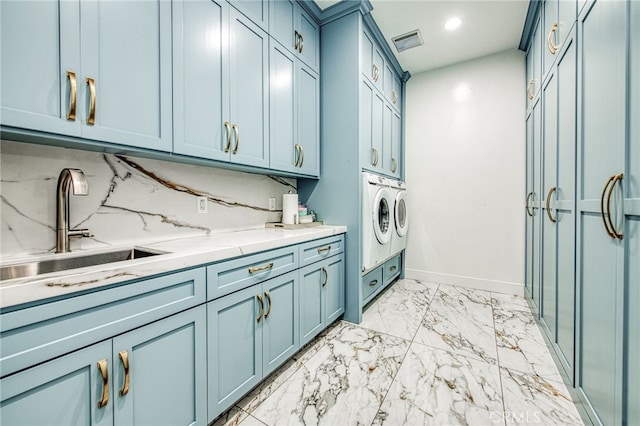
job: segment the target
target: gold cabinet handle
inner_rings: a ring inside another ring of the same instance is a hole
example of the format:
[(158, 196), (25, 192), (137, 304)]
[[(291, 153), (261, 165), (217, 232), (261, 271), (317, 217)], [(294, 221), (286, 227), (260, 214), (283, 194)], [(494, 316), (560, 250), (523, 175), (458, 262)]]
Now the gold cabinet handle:
[(251, 274), (262, 271), (272, 269), (274, 265), (274, 263), (272, 262), (262, 267), (252, 267), (248, 269), (248, 272)]
[(374, 280), (370, 282), (369, 285), (371, 287), (373, 287), (377, 285), (378, 284), (378, 280)]
[(303, 34), (299, 34), (300, 39), (299, 48), (299, 53), (302, 53), (303, 51), (304, 43), (304, 39), (302, 35)]
[(374, 63), (372, 66), (372, 80), (375, 82), (377, 82), (379, 78), (379, 72), (378, 68)]
[(534, 93), (531, 92), (531, 87), (534, 83), (534, 79), (531, 79), (528, 84), (527, 87), (527, 95), (529, 99), (529, 100), (533, 100), (534, 96)]
[(264, 313), (264, 305), (262, 297), (259, 293), (256, 297), (258, 301), (260, 304), (260, 311), (258, 316), (256, 320), (258, 323), (262, 320)]
[(389, 268), (391, 273), (392, 272), (393, 272), (398, 268), (394, 265)]
[(76, 74), (68, 69), (66, 72), (69, 81), (70, 87), (70, 95), (69, 108), (66, 119), (70, 121), (75, 121), (76, 117), (76, 111), (77, 91)]
[(610, 237), (616, 238), (612, 231), (609, 229), (609, 225), (606, 218), (605, 209), (605, 201), (604, 201), (607, 190), (612, 181), (614, 180), (616, 175), (611, 175), (607, 181), (602, 191), (600, 203), (601, 216), (604, 224), (605, 230)]
[(302, 145), (299, 145), (300, 155), (300, 159), (298, 167), (302, 167), (304, 162), (304, 149)]
[(616, 185), (618, 181), (622, 181), (623, 177), (624, 177), (622, 173), (614, 176), (607, 198), (607, 216), (611, 231), (613, 237), (617, 239), (622, 240), (623, 238), (623, 234), (618, 232), (615, 227), (612, 219), (611, 218), (611, 197)]
[(268, 309), (265, 315), (264, 314), (264, 319), (266, 319), (269, 317), (272, 307), (272, 303), (270, 295), (268, 291), (264, 291), (266, 292), (264, 293), (268, 303), (269, 304)]
[(296, 51), (299, 51), (299, 49), (300, 35), (297, 30), (295, 30), (294, 33), (295, 37), (295, 41), (294, 48)]
[(232, 138), (231, 131), (231, 126), (229, 122), (225, 121), (224, 124), (226, 130), (227, 140), (224, 150), (225, 153), (228, 153), (231, 145), (231, 136)]
[(373, 167), (377, 166), (379, 159), (379, 154), (377, 149), (376, 148), (372, 148), (372, 150), (373, 158), (371, 163)]
[(556, 187), (552, 187), (549, 191), (546, 198), (546, 209), (547, 215), (549, 219), (552, 223), (556, 223), (556, 218), (553, 217), (550, 211), (551, 210), (550, 206), (550, 202), (551, 196), (556, 190), (557, 189)]
[(108, 368), (107, 359), (103, 359), (98, 361), (97, 365), (101, 375), (103, 383), (102, 397), (98, 403), (98, 408), (102, 408), (106, 406), (108, 402), (109, 398), (109, 387), (108, 372)]
[(294, 144), (294, 167), (298, 167), (299, 163), (299, 146), (298, 144)]
[(392, 103), (395, 104), (397, 103), (398, 99), (398, 98), (397, 94), (395, 90), (392, 90)]
[(128, 352), (125, 350), (119, 352), (119, 357), (121, 361), (125, 374), (123, 386), (119, 391), (120, 396), (125, 396), (129, 392), (130, 378), (129, 362), (128, 357)]
[(233, 128), (235, 135), (235, 144), (232, 154), (236, 155), (239, 145), (239, 129), (237, 125), (235, 124), (233, 124), (232, 128)]
[(322, 283), (322, 287), (325, 287), (328, 281), (328, 273), (325, 267), (322, 267), (322, 271), (324, 275), (324, 279)]
[(86, 81), (89, 87), (90, 95), (90, 110), (86, 122), (89, 125), (95, 125), (96, 103), (96, 91), (95, 82), (93, 78), (87, 77)]
[(530, 209), (530, 204), (529, 204), (531, 196), (533, 195), (533, 192), (529, 192), (527, 195), (526, 200), (525, 207), (527, 214), (531, 217), (534, 215)]
[(318, 248), (317, 250), (318, 254), (322, 254), (322, 253), (330, 251), (331, 247), (331, 245), (321, 248)]
[(555, 32), (556, 32), (558, 28), (558, 24), (556, 21), (551, 28), (547, 37), (547, 46), (551, 54), (555, 55), (559, 49), (559, 45), (554, 44), (552, 38)]
[(397, 160), (394, 158), (391, 159), (392, 163), (392, 173), (396, 173), (397, 169)]

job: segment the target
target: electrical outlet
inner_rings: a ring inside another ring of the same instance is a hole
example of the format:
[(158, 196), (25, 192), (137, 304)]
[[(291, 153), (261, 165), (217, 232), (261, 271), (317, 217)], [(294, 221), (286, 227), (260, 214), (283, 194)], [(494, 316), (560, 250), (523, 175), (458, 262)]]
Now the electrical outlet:
[(269, 200), (269, 211), (275, 211), (276, 209), (276, 200), (274, 197), (270, 197)]
[(206, 214), (208, 211), (208, 201), (207, 197), (201, 196), (202, 197), (197, 197), (197, 213), (200, 214)]

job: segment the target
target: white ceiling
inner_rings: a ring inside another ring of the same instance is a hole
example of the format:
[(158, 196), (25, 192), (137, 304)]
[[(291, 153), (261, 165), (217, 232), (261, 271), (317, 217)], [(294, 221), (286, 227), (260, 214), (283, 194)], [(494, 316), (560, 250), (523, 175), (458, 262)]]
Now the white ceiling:
[[(372, 15), (403, 68), (413, 74), (480, 57), (518, 47), (527, 11), (529, 0), (370, 0), (373, 7)], [(395, 36), (401, 35), (416, 29), (420, 29), (424, 45), (398, 53), (391, 40)], [(444, 30), (445, 21), (454, 16), (462, 19), (462, 25), (454, 31)], [(315, 0), (321, 8), (325, 8), (337, 2), (332, 0)]]

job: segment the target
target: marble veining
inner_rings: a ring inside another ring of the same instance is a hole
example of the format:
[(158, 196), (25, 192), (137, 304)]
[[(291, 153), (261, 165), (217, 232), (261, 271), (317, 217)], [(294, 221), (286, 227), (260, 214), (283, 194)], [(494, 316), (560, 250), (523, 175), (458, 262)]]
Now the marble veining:
[[(277, 209), (281, 209), (282, 195), (296, 188), (298, 182), (293, 179), (239, 172), (216, 168), (47, 146), (6, 141), (2, 141), (0, 163), (0, 195), (1, 209), (0, 253), (4, 260), (48, 253), (55, 248), (55, 216), (56, 184), (59, 173), (64, 167), (80, 168), (85, 172), (89, 186), (89, 196), (70, 196), (70, 226), (89, 228), (93, 237), (72, 240), (72, 250), (98, 249), (124, 243), (141, 244), (154, 240), (212, 234), (216, 232), (255, 227), (280, 220), (281, 210), (268, 211), (268, 197), (275, 197)], [(197, 214), (197, 197), (206, 197), (208, 204), (208, 214)], [(309, 206), (321, 212), (323, 206)]]
[(502, 402), (499, 371), (497, 366), (456, 354), (413, 342), (408, 353), (373, 423), (377, 425), (439, 425), (468, 424), (472, 425), (491, 424), (492, 416), (502, 416)]
[(507, 425), (524, 424), (565, 425), (584, 425), (565, 385), (561, 382), (547, 379), (534, 374), (528, 374), (505, 368), (501, 368), (501, 373), (505, 407), (504, 418)]
[(499, 308), (505, 310), (515, 310), (527, 312), (531, 312), (527, 302), (524, 297), (520, 296), (506, 294), (496, 293), (491, 292), (491, 301), (494, 307), (495, 308)]
[(493, 364), (497, 363), (497, 354), (493, 323), (493, 316), (489, 293), (449, 286), (441, 285), (438, 290), (415, 336), (415, 341), (427, 345), (459, 354), (473, 357)]
[(352, 324), (347, 324), (294, 374), (270, 396), (252, 412), (253, 416), (268, 425), (297, 424), (367, 425), (371, 423), (403, 359), (409, 344), (406, 340), (364, 329)]
[(522, 311), (494, 308), (496, 343), (501, 366), (526, 373), (533, 374), (558, 381), (563, 381), (551, 357), (541, 334), (531, 313)]
[(406, 339), (412, 340), (438, 287), (438, 284), (406, 279), (398, 282), (382, 294), (374, 304), (364, 312), (360, 326), (366, 328)]

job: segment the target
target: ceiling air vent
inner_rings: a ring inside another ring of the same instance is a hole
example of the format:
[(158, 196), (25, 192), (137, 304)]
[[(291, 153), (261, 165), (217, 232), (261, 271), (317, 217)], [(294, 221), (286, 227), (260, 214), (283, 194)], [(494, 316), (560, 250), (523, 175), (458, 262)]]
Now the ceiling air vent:
[(419, 30), (415, 30), (408, 33), (392, 38), (398, 52), (401, 52), (414, 47), (422, 45), (423, 41)]

